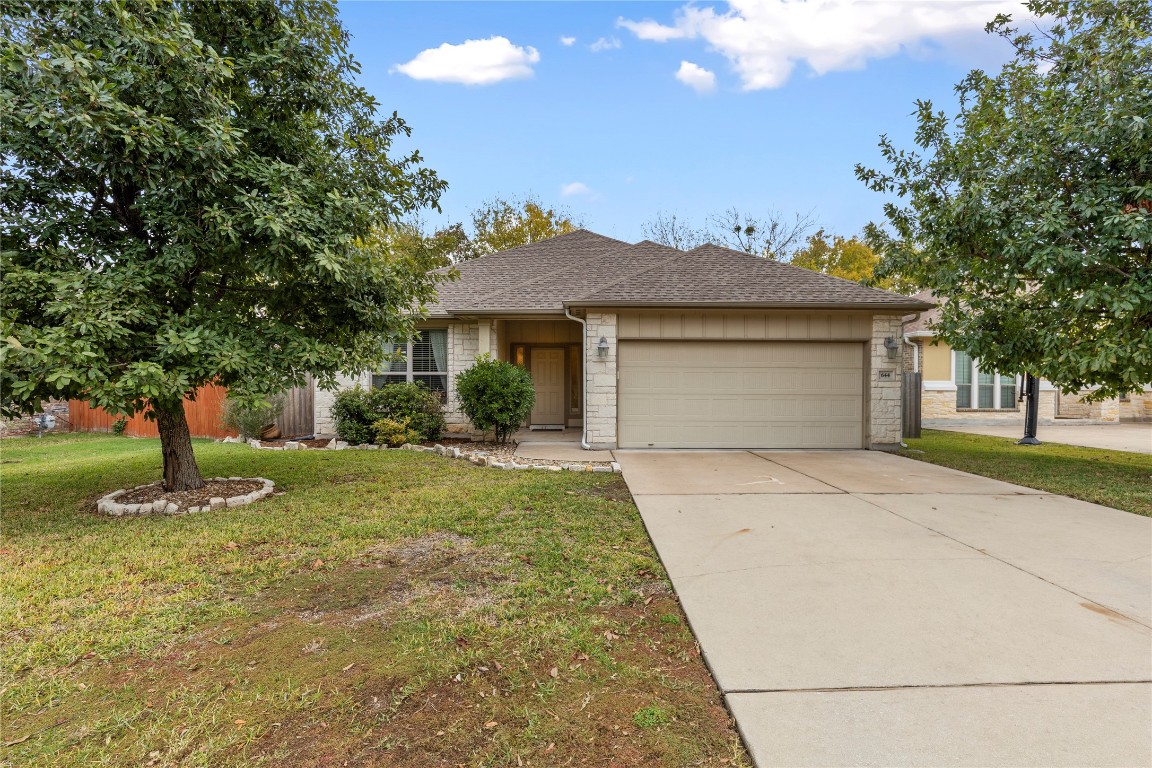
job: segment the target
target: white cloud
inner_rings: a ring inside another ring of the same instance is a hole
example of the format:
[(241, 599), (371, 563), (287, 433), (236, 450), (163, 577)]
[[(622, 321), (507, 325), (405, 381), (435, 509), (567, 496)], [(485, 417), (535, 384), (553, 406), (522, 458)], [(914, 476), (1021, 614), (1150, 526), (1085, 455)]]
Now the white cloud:
[(577, 181), (563, 185), (560, 191), (562, 196), (568, 197), (577, 195), (590, 194), (591, 190), (586, 184)]
[(618, 49), (622, 47), (622, 43), (619, 38), (614, 37), (610, 38), (601, 37), (589, 46), (590, 50), (594, 52), (599, 52), (609, 50)]
[(560, 43), (564, 46), (569, 47), (573, 45), (576, 41), (576, 37), (572, 36), (560, 36)]
[(969, 45), (974, 37), (984, 38), (983, 26), (1000, 12), (1011, 13), (1017, 22), (1029, 17), (1019, 0), (971, 0), (967, 2), (944, 2), (940, 0), (873, 0), (867, 3), (854, 0), (731, 0), (726, 11), (687, 5), (678, 10), (671, 26), (649, 19), (636, 21), (619, 18), (616, 26), (628, 29), (640, 39), (661, 42), (679, 39), (701, 39), (731, 61), (746, 90), (777, 88), (788, 81), (797, 63), (804, 62), (817, 74), (861, 68), (871, 59), (889, 57), (903, 50), (918, 51), (928, 42), (946, 49), (953, 44)]
[(688, 61), (682, 61), (679, 69), (675, 74), (676, 79), (700, 93), (706, 93), (715, 90), (715, 73)]
[(532, 65), (540, 61), (540, 56), (536, 48), (517, 46), (501, 35), (481, 40), (469, 40), (457, 45), (445, 43), (437, 48), (424, 50), (409, 62), (394, 66), (391, 71), (399, 72), (417, 80), (460, 83), (471, 85), (487, 85), (505, 80), (531, 77), (534, 73)]

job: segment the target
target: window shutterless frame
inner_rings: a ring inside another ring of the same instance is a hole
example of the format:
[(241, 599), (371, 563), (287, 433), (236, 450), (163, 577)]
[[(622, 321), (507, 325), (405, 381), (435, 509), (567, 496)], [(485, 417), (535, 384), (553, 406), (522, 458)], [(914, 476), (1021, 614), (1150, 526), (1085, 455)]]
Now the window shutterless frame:
[(956, 409), (961, 410), (965, 409), (988, 410), (1016, 410), (1016, 377), (981, 371), (978, 363), (968, 353), (958, 350), (953, 350), (953, 379), (956, 386)]
[(438, 393), (442, 398), (446, 397), (448, 378), (447, 351), (447, 331), (443, 329), (421, 330), (414, 339), (406, 344), (396, 346), (386, 345), (386, 352), (394, 356), (388, 370), (372, 375), (372, 387), (380, 387), (390, 383), (409, 382), (422, 384), (431, 391)]

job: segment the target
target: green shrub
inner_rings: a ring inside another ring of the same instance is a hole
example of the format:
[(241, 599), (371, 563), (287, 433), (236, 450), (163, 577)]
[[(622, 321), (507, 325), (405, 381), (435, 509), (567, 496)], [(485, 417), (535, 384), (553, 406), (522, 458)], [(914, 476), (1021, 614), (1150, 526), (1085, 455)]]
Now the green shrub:
[(116, 435), (123, 435), (127, 427), (128, 421), (127, 417), (121, 416), (114, 421), (111, 426), (112, 432)]
[(253, 402), (235, 398), (230, 395), (225, 400), (221, 417), (221, 421), (224, 427), (237, 431), (242, 439), (258, 438), (263, 428), (274, 423), (284, 408), (286, 400), (284, 392), (264, 396), (262, 401)]
[(408, 419), (412, 429), (420, 435), (419, 440), (409, 442), (419, 442), (423, 440), (436, 440), (440, 438), (446, 427), (442, 404), (439, 396), (418, 383), (393, 383), (371, 391), (370, 399), (378, 411), (394, 420)]
[(373, 425), (377, 442), (382, 445), (387, 445), (398, 447), (407, 443), (417, 444), (423, 440), (421, 433), (412, 427), (409, 418), (395, 419), (385, 417), (377, 421)]
[(503, 443), (528, 417), (534, 404), (535, 396), (530, 374), (523, 368), (508, 362), (495, 360), (488, 355), (482, 355), (472, 367), (456, 375), (455, 380), (462, 410), (477, 429), (484, 431), (494, 431), (498, 442)]
[(377, 438), (376, 423), (383, 419), (405, 420), (418, 437), (412, 443), (438, 439), (444, 430), (445, 422), (439, 397), (417, 383), (393, 383), (380, 388), (366, 389), (358, 385), (354, 388), (343, 390), (336, 395), (331, 411), (336, 424), (336, 430), (341, 439), (355, 445), (375, 442)]

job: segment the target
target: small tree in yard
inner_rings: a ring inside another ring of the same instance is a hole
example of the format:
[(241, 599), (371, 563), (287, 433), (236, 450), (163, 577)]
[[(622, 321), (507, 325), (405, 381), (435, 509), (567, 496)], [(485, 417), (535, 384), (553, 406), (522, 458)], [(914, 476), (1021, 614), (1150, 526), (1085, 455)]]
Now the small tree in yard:
[(1068, 391), (1096, 386), (1089, 399), (1102, 399), (1140, 390), (1152, 377), (1152, 6), (1148, 0), (1029, 0), (1026, 7), (1049, 29), (1029, 35), (1015, 30), (1009, 17), (999, 16), (986, 27), (1012, 43), (1017, 55), (995, 75), (974, 71), (957, 88), (961, 109), (952, 120), (926, 102), (919, 103), (915, 150), (898, 149), (887, 137), (880, 144), (888, 169), (879, 171), (857, 166), (857, 176), (875, 191), (901, 196), (906, 204), (886, 203), (887, 228), (869, 227), (869, 241), (883, 257), (878, 275), (903, 277), (945, 299), (936, 327), (942, 339), (980, 358), (986, 370), (1032, 373)]
[(210, 381), (227, 386), (233, 399), (258, 401), (263, 394), (303, 384), (311, 372), (321, 386), (334, 387), (337, 372), (380, 365), (385, 343), (410, 337), (417, 309), (434, 295), (438, 259), (427, 249), (400, 255), (372, 234), (423, 207), (435, 206), (444, 184), (412, 154), (395, 160), (388, 156), (394, 138), (410, 131), (397, 115), (378, 121), (376, 102), (352, 80), (357, 70), (333, 1), (284, 0), (51, 3), (38, 0), (8, 0), (3, 8), (0, 48), (0, 179), (4, 193), (0, 205), (0, 399), (7, 411), (33, 412), (46, 397), (81, 398), (121, 415), (144, 411), (158, 422), (167, 490), (201, 487), (182, 400)]
[(528, 371), (509, 362), (496, 360), (486, 355), (480, 357), (472, 367), (456, 375), (455, 381), (462, 410), (476, 428), (483, 431), (494, 431), (498, 443), (505, 443), (509, 435), (515, 432), (528, 417), (535, 402), (534, 388)]

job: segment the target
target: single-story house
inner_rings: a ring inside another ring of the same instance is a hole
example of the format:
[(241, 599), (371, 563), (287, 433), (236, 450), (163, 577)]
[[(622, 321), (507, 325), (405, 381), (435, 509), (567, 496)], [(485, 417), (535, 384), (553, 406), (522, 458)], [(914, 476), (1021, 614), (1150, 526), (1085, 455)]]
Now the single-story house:
[[(940, 315), (940, 308), (934, 307), (907, 318), (902, 335), (905, 345), (905, 370), (921, 372), (921, 414), (924, 426), (966, 424), (1024, 423), (1024, 407), (1019, 398), (1019, 377), (984, 370), (979, 360), (937, 338), (933, 325)], [(1144, 392), (1090, 403), (1082, 399), (1090, 390), (1065, 394), (1060, 392), (1047, 380), (1041, 379), (1038, 411), (1041, 424), (1066, 423), (1070, 420), (1085, 422), (1152, 421), (1152, 387), (1146, 387)], [(934, 305), (936, 301), (931, 292), (924, 291), (912, 297)]]
[[(632, 244), (582, 230), (459, 264), (459, 279), (441, 286), (419, 333), (387, 370), (343, 378), (342, 385), (380, 385), (392, 381), (418, 381), (444, 394), (450, 431), (469, 433), (472, 429), (459, 409), (453, 378), (483, 353), (524, 366), (532, 373), (537, 399), (527, 426), (538, 429), (569, 429), (590, 448), (894, 448), (901, 440), (901, 321), (908, 313), (930, 309), (926, 302), (710, 244), (686, 252), (648, 241)], [(316, 392), (316, 432), (334, 433), (330, 410), (333, 394)]]

